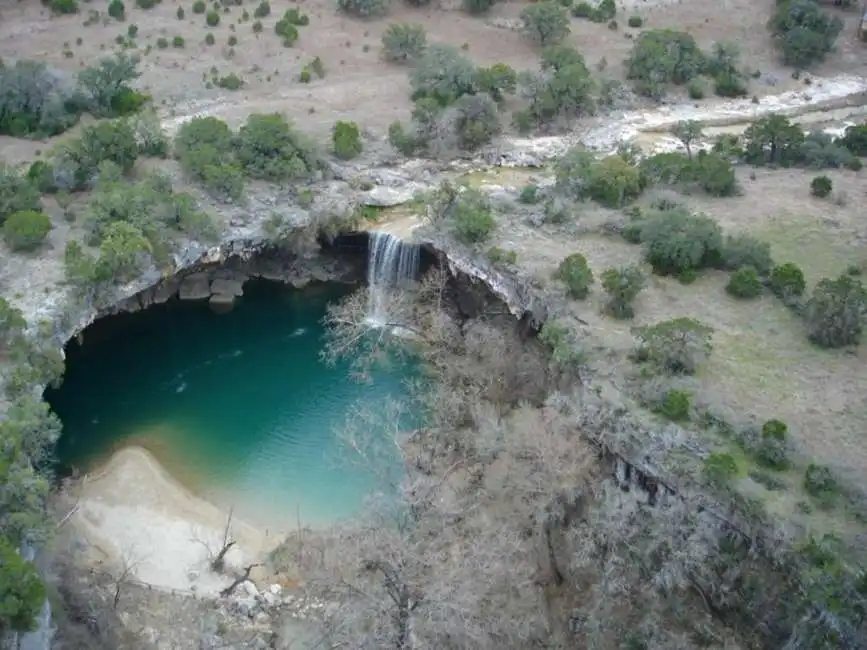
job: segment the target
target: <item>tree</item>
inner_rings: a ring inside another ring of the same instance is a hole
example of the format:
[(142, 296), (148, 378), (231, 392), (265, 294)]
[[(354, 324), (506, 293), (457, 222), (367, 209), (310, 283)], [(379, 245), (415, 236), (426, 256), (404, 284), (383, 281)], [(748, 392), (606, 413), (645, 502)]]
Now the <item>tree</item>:
[(529, 5), (522, 10), (521, 15), (524, 36), (542, 47), (560, 42), (570, 33), (568, 13), (565, 8), (558, 3), (549, 0)]
[(609, 297), (605, 308), (607, 312), (616, 318), (631, 318), (635, 315), (632, 304), (645, 285), (644, 276), (639, 267), (632, 265), (624, 267), (608, 269), (601, 275), (601, 284)]
[(55, 178), (67, 178), (57, 185), (68, 185), (70, 189), (84, 189), (94, 184), (99, 179), (101, 166), (106, 161), (116, 164), (122, 174), (131, 171), (138, 156), (138, 147), (132, 126), (126, 120), (111, 120), (97, 123), (84, 129), (79, 139), (69, 142), (62, 146), (55, 160)]
[(495, 4), (495, 0), (462, 0), (462, 8), (467, 12), (473, 15), (480, 15), (488, 12)]
[(100, 254), (96, 264), (96, 280), (116, 280), (122, 282), (132, 280), (142, 271), (153, 249), (151, 244), (139, 228), (127, 222), (119, 221), (108, 224), (105, 228), (100, 247)]
[(568, 256), (561, 261), (555, 273), (555, 278), (561, 281), (566, 285), (568, 294), (572, 297), (578, 299), (582, 299), (586, 298), (594, 281), (593, 273), (588, 265), (585, 257), (579, 253), (575, 253)]
[(557, 55), (559, 59), (546, 62), (543, 55), (543, 72), (538, 75), (525, 75), (522, 82), (523, 92), (529, 103), (527, 110), (530, 118), (540, 124), (546, 124), (558, 119), (568, 119), (593, 114), (597, 108), (594, 96), (597, 87), (580, 54), (576, 53), (574, 59), (566, 54), (571, 48), (564, 48), (548, 53), (553, 56)]
[(864, 317), (867, 312), (867, 291), (859, 280), (845, 274), (834, 280), (825, 278), (818, 283), (805, 308), (804, 315), (810, 340), (823, 347), (835, 348), (858, 344), (863, 329)]
[(78, 118), (77, 113), (66, 110), (74, 99), (68, 83), (59, 71), (49, 69), (45, 63), (26, 60), (18, 60), (13, 64), (0, 65), (0, 134), (7, 134), (16, 137), (47, 137), (62, 133), (75, 124)]
[(803, 131), (799, 126), (790, 122), (786, 117), (779, 115), (770, 115), (756, 121), (747, 128), (744, 133), (744, 145), (746, 161), (755, 165), (774, 164), (788, 167), (797, 163), (800, 159), (801, 149), (805, 139)]
[(27, 325), (26, 321), (21, 310), (13, 306), (4, 298), (0, 297), (0, 340), (7, 345), (21, 334)]
[(13, 213), (29, 211), (41, 211), (40, 192), (29, 179), (21, 174), (19, 169), (7, 165), (0, 160), (0, 225)]
[(645, 257), (656, 273), (675, 275), (711, 266), (715, 266), (719, 263), (723, 242), (722, 231), (718, 224), (706, 216), (690, 214), (685, 208), (677, 207), (647, 218), (641, 230), (641, 240), (645, 247)]
[(810, 0), (784, 0), (778, 3), (776, 10), (768, 24), (768, 28), (774, 37), (781, 52), (785, 64), (804, 69), (813, 63), (822, 61), (833, 48), (837, 37), (842, 30), (844, 24), (838, 17), (827, 14), (820, 5)]
[(726, 287), (726, 292), (735, 297), (739, 298), (748, 299), (758, 297), (761, 293), (763, 289), (763, 284), (758, 274), (754, 268), (748, 267), (743, 267), (733, 272)]
[(240, 129), (237, 138), (237, 160), (250, 176), (276, 182), (309, 177), (319, 164), (311, 145), (295, 131), (294, 127), (281, 114), (252, 114)]
[(450, 45), (432, 44), (425, 51), (410, 74), (410, 83), (414, 100), (423, 97), (432, 98), (442, 105), (451, 104), (463, 95), (475, 93), (476, 68), (473, 63), (456, 48)]
[(517, 73), (509, 66), (503, 63), (497, 63), (487, 68), (481, 67), (477, 69), (476, 78), (476, 85), (479, 93), (487, 93), (493, 100), (499, 104), (505, 101), (505, 96), (514, 94), (517, 86)]
[(332, 139), (335, 155), (342, 160), (348, 160), (358, 156), (362, 152), (363, 146), (361, 141), (359, 127), (355, 122), (349, 122), (337, 121), (334, 126), (332, 132)]
[(8, 246), (14, 251), (30, 251), (39, 247), (50, 231), (52, 226), (50, 217), (42, 212), (30, 211), (12, 213), (3, 224), (3, 235)]
[(665, 84), (671, 83), (680, 85), (685, 84), (702, 73), (706, 65), (706, 59), (692, 36), (687, 33), (666, 29), (642, 31), (638, 36), (627, 60), (627, 77), (636, 81), (635, 88), (638, 93), (658, 99), (665, 95)]
[(500, 118), (496, 103), (488, 95), (464, 95), (456, 102), (454, 123), (458, 138), (459, 145), (462, 149), (473, 150), (491, 141), (501, 130)]
[(806, 284), (803, 272), (796, 264), (790, 262), (775, 266), (772, 271), (770, 277), (770, 286), (773, 293), (781, 299), (786, 300), (802, 295), (806, 287)]
[(128, 84), (140, 76), (138, 69), (138, 59), (123, 53), (101, 59), (96, 65), (84, 69), (78, 76), (79, 86), (87, 109), (96, 116), (103, 117), (128, 114), (138, 109), (144, 102), (146, 98), (132, 90)]
[(44, 585), (35, 567), (21, 557), (16, 548), (4, 537), (0, 536), (0, 635), (10, 632), (26, 632), (35, 629), (37, 617), (42, 608), (46, 593)]
[(586, 177), (583, 194), (607, 206), (614, 207), (620, 207), (638, 197), (644, 188), (644, 184), (638, 167), (632, 165), (622, 157), (618, 155), (614, 155), (593, 162)]
[(744, 267), (752, 267), (761, 277), (767, 277), (774, 265), (771, 255), (770, 244), (759, 240), (749, 235), (726, 236), (722, 251), (722, 268), (734, 271)]
[(419, 58), (427, 46), (425, 30), (421, 25), (402, 23), (389, 25), (382, 37), (383, 53), (387, 60), (398, 62), (408, 62)]
[(692, 143), (703, 137), (702, 126), (699, 122), (692, 120), (678, 121), (672, 129), (672, 134), (680, 140), (686, 149), (689, 160), (692, 161), (692, 151), (691, 147)]
[(478, 243), (487, 239), (496, 226), (489, 201), (482, 193), (476, 190), (467, 189), (458, 197), (450, 210), (450, 215), (454, 226), (456, 237), (466, 243)]
[(633, 331), (640, 343), (636, 351), (637, 360), (650, 362), (660, 371), (672, 374), (694, 374), (699, 366), (706, 360), (712, 349), (711, 341), (712, 329), (696, 320), (688, 318), (678, 318), (658, 323), (652, 326), (638, 328)]

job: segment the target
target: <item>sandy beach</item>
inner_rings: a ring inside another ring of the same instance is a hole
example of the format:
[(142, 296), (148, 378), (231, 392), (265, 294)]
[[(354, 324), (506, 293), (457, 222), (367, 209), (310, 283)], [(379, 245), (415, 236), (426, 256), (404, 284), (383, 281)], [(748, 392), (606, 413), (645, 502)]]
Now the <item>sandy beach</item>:
[[(151, 453), (140, 447), (127, 447), (118, 451), (101, 467), (79, 482), (74, 492), (78, 507), (69, 521), (90, 545), (94, 562), (121, 569), (129, 567), (136, 580), (157, 588), (206, 596), (215, 595), (231, 581), (229, 577), (213, 573), (208, 567), (210, 560), (221, 548), (228, 513), (192, 493), (165, 470)], [(279, 543), (281, 537), (275, 533), (271, 535), (233, 516), (230, 535), (236, 543), (226, 556), (226, 568), (241, 567), (263, 560), (266, 553)]]

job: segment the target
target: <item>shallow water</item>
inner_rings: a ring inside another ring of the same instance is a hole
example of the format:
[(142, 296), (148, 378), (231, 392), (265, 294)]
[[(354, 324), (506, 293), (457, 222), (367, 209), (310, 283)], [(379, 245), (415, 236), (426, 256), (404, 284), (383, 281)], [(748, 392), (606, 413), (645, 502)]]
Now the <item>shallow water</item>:
[(241, 303), (230, 314), (216, 315), (203, 303), (173, 301), (142, 312), (103, 319), (85, 332), (82, 347), (72, 342), (67, 351), (67, 371), (62, 388), (45, 394), (65, 425), (57, 450), (61, 465), (91, 471), (114, 450), (129, 443), (142, 446), (153, 452), (173, 475), (195, 491), (224, 506), (234, 506), (237, 514), (250, 522), (277, 528), (301, 522), (318, 526), (355, 513), (380, 479), (351, 461), (351, 454), (334, 433), (360, 403), (379, 409), (389, 398), (405, 396), (404, 380), (411, 374), (407, 365), (374, 372), (366, 384), (352, 379), (348, 363), (329, 368), (319, 360), (326, 304), (349, 291), (337, 284), (300, 291), (269, 282), (247, 283)]

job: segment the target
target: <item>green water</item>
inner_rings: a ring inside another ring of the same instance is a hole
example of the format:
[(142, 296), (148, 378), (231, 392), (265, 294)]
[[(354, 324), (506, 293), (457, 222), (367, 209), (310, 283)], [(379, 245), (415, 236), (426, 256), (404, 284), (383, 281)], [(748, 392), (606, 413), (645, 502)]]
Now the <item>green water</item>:
[(355, 513), (362, 504), (363, 498), (383, 480), (358, 464), (335, 432), (361, 402), (377, 409), (391, 398), (402, 398), (411, 369), (405, 366), (373, 372), (369, 382), (354, 381), (346, 364), (328, 368), (319, 358), (326, 305), (350, 291), (342, 285), (325, 285), (301, 291), (266, 282), (247, 283), (241, 303), (230, 314), (214, 315), (206, 304), (175, 301), (140, 312), (103, 319), (85, 331), (83, 345), (71, 343), (67, 350), (67, 369), (62, 386), (45, 394), (65, 426), (56, 451), (62, 466), (90, 470), (118, 448), (132, 443), (149, 449), (173, 475), (195, 491), (223, 506), (232, 505), (242, 518), (268, 525), (294, 525), (298, 514), (304, 524), (321, 525)]

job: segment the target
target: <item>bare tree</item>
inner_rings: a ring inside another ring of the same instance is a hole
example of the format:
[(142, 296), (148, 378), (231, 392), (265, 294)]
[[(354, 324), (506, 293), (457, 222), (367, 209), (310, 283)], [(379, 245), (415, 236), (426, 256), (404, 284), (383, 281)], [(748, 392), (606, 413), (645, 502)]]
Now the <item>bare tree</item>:
[(135, 550), (135, 548), (123, 548), (118, 562), (118, 566), (105, 572), (105, 576), (111, 585), (113, 594), (112, 601), (112, 608), (116, 610), (123, 590), (134, 578), (135, 572), (144, 560)]
[(206, 550), (211, 570), (218, 574), (225, 569), (225, 563), (226, 557), (229, 552), (236, 544), (236, 540), (232, 539), (231, 528), (233, 516), (233, 508), (230, 508), (220, 544), (219, 549), (215, 551), (207, 540), (202, 539), (200, 532), (194, 529), (192, 536), (192, 540), (201, 544)]
[(688, 158), (692, 161), (692, 153), (691, 144), (703, 136), (701, 123), (693, 120), (679, 121), (672, 127), (672, 134), (682, 142), (687, 152)]
[(223, 597), (229, 597), (239, 585), (248, 580), (253, 569), (263, 565), (260, 563), (253, 563), (245, 567), (240, 575), (235, 577), (232, 583), (221, 591), (220, 594)]

